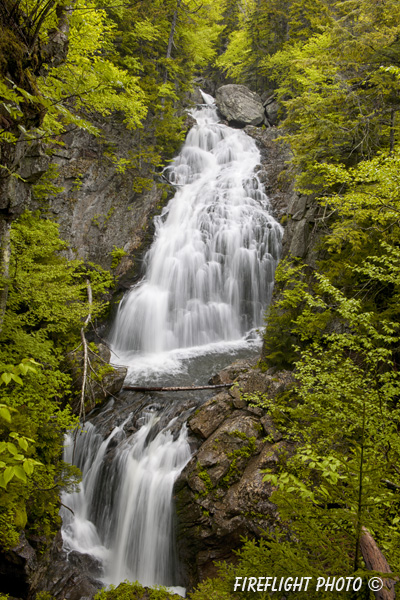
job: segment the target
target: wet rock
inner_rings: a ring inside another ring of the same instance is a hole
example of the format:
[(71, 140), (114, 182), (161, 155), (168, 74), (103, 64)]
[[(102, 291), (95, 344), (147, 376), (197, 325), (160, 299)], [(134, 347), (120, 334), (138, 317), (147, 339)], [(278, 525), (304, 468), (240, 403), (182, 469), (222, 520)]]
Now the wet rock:
[(25, 598), (27, 596), (29, 588), (29, 576), (34, 572), (37, 567), (37, 556), (35, 550), (27, 540), (24, 531), (20, 536), (19, 543), (13, 548), (5, 552), (0, 552), (0, 582), (2, 592)]
[(231, 126), (244, 127), (247, 125), (262, 125), (264, 120), (264, 108), (260, 97), (245, 86), (241, 85), (229, 84), (221, 87), (217, 90), (215, 102), (218, 108), (221, 113)]
[(213, 376), (209, 381), (210, 384), (218, 385), (219, 384), (232, 383), (241, 373), (245, 373), (254, 367), (254, 362), (244, 359), (240, 359), (235, 361), (230, 365)]
[(181, 558), (186, 568), (187, 586), (192, 586), (199, 580), (218, 575), (213, 561), (223, 560), (235, 561), (234, 551), (241, 546), (243, 537), (260, 537), (263, 531), (273, 530), (277, 516), (275, 508), (269, 499), (273, 490), (269, 484), (263, 481), (262, 469), (274, 469), (281, 452), (288, 450), (288, 445), (277, 430), (270, 416), (262, 408), (249, 406), (250, 398), (239, 390), (254, 396), (265, 392), (270, 399), (293, 384), (293, 375), (287, 371), (277, 372), (269, 371), (263, 372), (248, 361), (238, 361), (213, 378), (225, 380), (236, 375), (235, 387), (214, 397), (203, 405), (188, 422), (189, 429), (201, 439), (198, 449), (182, 473), (176, 485), (176, 500), (178, 512), (178, 539)]
[(76, 567), (81, 571), (85, 572), (90, 573), (94, 576), (99, 577), (103, 576), (103, 570), (102, 566), (101, 561), (92, 556), (87, 554), (83, 554), (76, 551), (71, 551), (68, 555), (68, 562), (72, 565)]
[(261, 155), (261, 164), (257, 171), (258, 178), (263, 182), (267, 194), (270, 200), (275, 216), (279, 219), (287, 215), (288, 208), (295, 194), (294, 189), (294, 180), (289, 162), (292, 156), (290, 149), (285, 142), (276, 140), (284, 133), (276, 126), (265, 128), (247, 126), (244, 131), (255, 140), (260, 151)]
[(38, 592), (48, 592), (58, 600), (91, 600), (103, 585), (98, 578), (102, 574), (99, 562), (94, 558), (86, 554), (81, 554), (77, 552), (72, 552), (68, 555), (62, 548), (61, 532), (56, 537), (51, 548), (45, 556), (41, 558), (35, 571), (30, 576), (30, 592), (27, 600), (33, 600)]
[(225, 392), (223, 392), (207, 401), (198, 412), (190, 420), (190, 428), (194, 433), (199, 435), (203, 438), (208, 438), (217, 428), (221, 424), (231, 411), (231, 401), (229, 394)]

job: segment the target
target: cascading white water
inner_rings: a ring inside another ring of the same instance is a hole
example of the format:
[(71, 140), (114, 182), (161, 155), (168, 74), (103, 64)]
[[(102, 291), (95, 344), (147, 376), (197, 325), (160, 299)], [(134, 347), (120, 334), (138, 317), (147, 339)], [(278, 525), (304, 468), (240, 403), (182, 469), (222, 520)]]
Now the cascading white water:
[(155, 354), (176, 349), (190, 348), (242, 339), (246, 332), (263, 324), (263, 312), (271, 297), (275, 268), (279, 257), (282, 229), (269, 212), (268, 200), (254, 171), (261, 158), (254, 141), (241, 130), (233, 129), (219, 123), (215, 106), (209, 104), (192, 113), (197, 122), (189, 133), (180, 154), (165, 171), (168, 179), (179, 188), (156, 222), (155, 240), (146, 258), (146, 273), (141, 283), (134, 287), (121, 304), (111, 336), (117, 362), (128, 363), (133, 359), (137, 362), (137, 355)]
[[(64, 495), (61, 501), (73, 511), (63, 510), (63, 539), (65, 548), (92, 555), (102, 562), (104, 573), (102, 578), (105, 582), (117, 584), (126, 579), (134, 581), (138, 580), (144, 585), (176, 585), (176, 561), (174, 548), (172, 491), (175, 480), (190, 458), (190, 449), (186, 437), (186, 427), (182, 428), (179, 436), (175, 440), (169, 428), (171, 424), (157, 432), (158, 415), (154, 412), (144, 412), (142, 419), (143, 425), (136, 433), (126, 438), (124, 432), (125, 421), (120, 427), (116, 427), (104, 441), (89, 422), (74, 442), (73, 435), (67, 437), (65, 447), (65, 460), (76, 464), (82, 470), (82, 480), (79, 492)], [(118, 442), (118, 452), (113, 451)]]
[[(172, 367), (167, 358), (177, 352), (180, 358), (214, 352), (215, 347), (237, 347), (248, 344), (246, 333), (262, 324), (263, 312), (271, 296), (275, 269), (279, 255), (282, 229), (270, 214), (268, 200), (254, 172), (261, 159), (254, 141), (243, 132), (220, 124), (211, 97), (204, 95), (207, 105), (192, 113), (197, 122), (190, 132), (180, 154), (164, 172), (177, 189), (177, 193), (157, 220), (155, 240), (147, 256), (145, 278), (123, 299), (112, 333), (112, 341), (116, 362), (131, 364), (131, 373), (143, 375), (143, 366), (166, 373)], [(137, 580), (146, 585), (177, 585), (174, 550), (172, 492), (174, 482), (190, 457), (185, 426), (175, 438), (170, 431), (171, 423), (160, 430), (156, 423), (163, 415), (149, 410), (143, 414), (143, 426), (131, 436), (124, 432), (126, 421), (114, 429), (104, 441), (89, 422), (74, 444), (72, 438), (67, 439), (65, 459), (78, 465), (83, 474), (80, 492), (64, 496), (63, 502), (75, 512), (63, 511), (63, 536), (66, 549), (88, 553), (101, 560), (104, 570), (104, 581), (117, 584), (125, 579)]]

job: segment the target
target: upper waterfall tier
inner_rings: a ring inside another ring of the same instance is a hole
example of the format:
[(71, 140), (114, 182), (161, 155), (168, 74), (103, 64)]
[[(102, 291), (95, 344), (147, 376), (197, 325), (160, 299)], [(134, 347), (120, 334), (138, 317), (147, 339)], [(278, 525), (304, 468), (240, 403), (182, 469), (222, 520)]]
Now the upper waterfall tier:
[(166, 177), (178, 188), (175, 196), (157, 219), (155, 239), (146, 257), (146, 272), (143, 280), (127, 294), (121, 304), (112, 333), (112, 343), (117, 352), (136, 351), (140, 353), (153, 353), (239, 339), (253, 328), (263, 324), (263, 312), (271, 297), (275, 268), (279, 257), (282, 229), (269, 212), (269, 203), (255, 172), (260, 160), (260, 154), (253, 139), (240, 130), (233, 129), (219, 123), (215, 107), (208, 104), (192, 113), (197, 122), (189, 133), (180, 154), (165, 171)]

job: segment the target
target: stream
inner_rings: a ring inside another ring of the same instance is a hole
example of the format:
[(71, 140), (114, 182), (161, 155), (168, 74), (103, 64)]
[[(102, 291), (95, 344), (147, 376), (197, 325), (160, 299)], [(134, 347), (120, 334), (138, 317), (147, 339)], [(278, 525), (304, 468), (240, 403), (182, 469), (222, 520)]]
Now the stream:
[[(171, 386), (205, 384), (212, 375), (238, 358), (256, 356), (260, 350), (264, 311), (271, 298), (275, 270), (279, 257), (282, 229), (270, 213), (270, 206), (256, 173), (260, 163), (260, 154), (253, 139), (240, 130), (221, 124), (212, 97), (203, 93), (204, 104), (191, 112), (196, 123), (189, 133), (180, 153), (164, 171), (164, 175), (176, 188), (176, 194), (156, 219), (154, 241), (146, 256), (145, 275), (140, 283), (127, 292), (120, 305), (110, 336), (114, 363), (128, 367), (127, 384)], [(103, 582), (117, 584), (126, 579), (149, 585), (167, 585), (184, 595), (175, 546), (175, 514), (172, 498), (174, 482), (192, 456), (185, 422), (196, 408), (213, 394), (209, 391), (143, 394), (124, 392), (118, 401), (112, 400), (103, 408), (94, 412), (74, 442), (72, 434), (65, 441), (65, 460), (79, 466), (83, 474), (79, 492), (63, 495), (62, 502), (74, 511), (63, 510), (63, 548), (93, 555), (101, 564)]]

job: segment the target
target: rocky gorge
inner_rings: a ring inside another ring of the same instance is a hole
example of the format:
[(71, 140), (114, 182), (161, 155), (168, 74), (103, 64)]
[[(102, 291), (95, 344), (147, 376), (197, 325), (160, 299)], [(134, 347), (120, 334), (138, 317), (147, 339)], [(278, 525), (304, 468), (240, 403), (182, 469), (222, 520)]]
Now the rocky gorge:
[[(230, 389), (208, 399), (188, 420), (189, 438), (193, 455), (177, 481), (174, 493), (178, 517), (178, 550), (182, 565), (182, 579), (189, 589), (199, 581), (215, 574), (214, 560), (234, 560), (234, 551), (239, 548), (243, 537), (258, 537), (266, 529), (273, 529), (276, 516), (274, 507), (269, 501), (270, 487), (262, 481), (262, 469), (273, 467), (282, 448), (282, 439), (265, 410), (251, 404), (264, 394), (271, 398), (294, 383), (290, 372), (263, 372), (254, 361), (242, 360), (213, 375), (212, 384), (234, 384)], [(63, 189), (48, 200), (47, 212), (59, 222), (61, 235), (69, 243), (69, 254), (110, 267), (113, 247), (123, 248), (125, 254), (114, 272), (122, 287), (130, 285), (138, 277), (137, 261), (150, 237), (152, 215), (161, 209), (174, 187), (154, 180), (146, 191), (133, 191), (135, 177), (133, 173), (119, 173), (104, 151), (104, 143), (85, 132), (68, 135), (53, 157), (58, 173), (55, 184)], [(276, 141), (280, 134), (278, 126), (271, 124), (261, 99), (244, 87), (229, 85), (217, 90), (217, 106), (223, 118), (231, 125), (242, 128), (256, 141), (262, 158), (254, 173), (267, 191), (275, 216), (287, 224), (283, 242), (284, 253), (304, 257), (310, 250), (316, 216), (310, 200), (294, 193), (287, 164), (288, 150), (282, 142)], [(65, 555), (59, 535), (46, 557), (39, 559), (26, 539), (6, 559), (3, 568), (7, 569), (10, 559), (18, 564), (16, 572), (23, 572), (30, 590), (29, 598), (41, 591), (61, 599), (92, 598), (99, 586), (99, 566), (90, 556), (73, 551)], [(32, 182), (40, 179), (48, 163), (42, 168), (40, 149), (38, 155), (22, 157), (20, 173), (29, 171)], [(121, 124), (108, 129), (107, 143), (124, 149), (135, 141)], [(119, 385), (106, 381), (106, 387), (115, 397), (123, 381), (120, 372), (116, 374)], [(33, 198), (30, 205), (34, 209), (38, 201)]]

